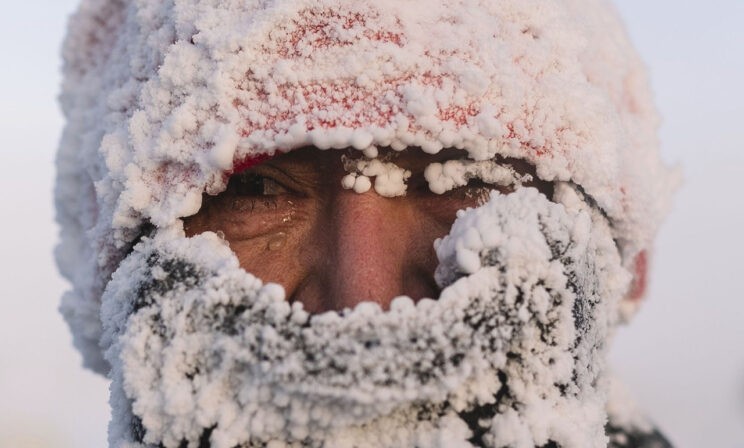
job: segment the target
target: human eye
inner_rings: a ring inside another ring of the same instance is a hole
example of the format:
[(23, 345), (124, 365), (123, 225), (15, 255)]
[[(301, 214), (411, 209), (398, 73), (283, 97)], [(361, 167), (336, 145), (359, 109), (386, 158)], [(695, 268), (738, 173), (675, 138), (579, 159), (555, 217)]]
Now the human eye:
[(496, 190), (504, 194), (513, 192), (515, 186), (511, 185), (501, 185), (487, 182), (480, 178), (475, 177), (467, 180), (466, 184), (454, 188), (444, 193), (445, 196), (460, 200), (469, 205), (480, 205), (486, 202), (489, 196), (491, 191)]
[(505, 186), (487, 182), (476, 177), (465, 180), (465, 183), (454, 187), (442, 193), (436, 193), (429, 191), (432, 201), (435, 201), (446, 208), (457, 209), (480, 206), (488, 200), (492, 191), (496, 190), (504, 194), (512, 192), (513, 186)]
[(508, 195), (523, 186), (530, 186), (533, 176), (521, 166), (506, 160), (497, 160), (475, 161), (461, 157), (427, 163), (423, 171), (414, 176), (414, 187), (410, 190), (418, 195), (423, 208), (431, 215), (443, 223), (450, 223), (458, 210), (480, 206), (487, 202), (493, 191)]
[(476, 161), (465, 159), (454, 159), (441, 162), (430, 163), (426, 168), (423, 173), (429, 189), (432, 193), (442, 196), (457, 196), (468, 195), (486, 189), (497, 190), (503, 193), (513, 192), (519, 186), (532, 179), (530, 175), (521, 173), (510, 164), (494, 160)]
[(197, 233), (208, 230), (222, 232), (227, 240), (233, 242), (251, 239), (275, 232), (283, 231), (293, 220), (298, 211), (307, 205), (308, 200), (300, 183), (290, 174), (278, 168), (269, 166), (260, 166), (231, 176), (224, 191), (216, 195), (205, 195), (201, 210), (194, 216), (186, 220), (187, 233)]
[(289, 186), (285, 185), (286, 181), (267, 174), (253, 171), (249, 171), (231, 177), (227, 186), (226, 193), (241, 197), (257, 198), (262, 197), (267, 198), (293, 194), (293, 190)]
[(292, 177), (280, 170), (270, 167), (261, 167), (252, 169), (231, 176), (225, 190), (216, 196), (207, 198), (207, 204), (213, 208), (221, 210), (223, 214), (229, 215), (231, 220), (236, 221), (250, 220), (254, 215), (261, 215), (263, 220), (271, 220), (272, 214), (279, 212), (287, 208), (303, 197)]

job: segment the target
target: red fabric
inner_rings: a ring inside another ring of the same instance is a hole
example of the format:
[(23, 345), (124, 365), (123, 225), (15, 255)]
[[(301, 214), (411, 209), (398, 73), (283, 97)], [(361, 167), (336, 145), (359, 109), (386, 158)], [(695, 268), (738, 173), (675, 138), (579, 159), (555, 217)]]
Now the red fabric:
[(629, 299), (636, 301), (641, 300), (645, 294), (647, 288), (649, 263), (647, 250), (643, 250), (635, 257), (634, 264), (634, 277), (629, 296)]
[(234, 162), (232, 170), (229, 174), (239, 174), (252, 167), (257, 165), (278, 155), (282, 152), (278, 152), (272, 155), (266, 154), (262, 154), (245, 157), (244, 159), (240, 160)]

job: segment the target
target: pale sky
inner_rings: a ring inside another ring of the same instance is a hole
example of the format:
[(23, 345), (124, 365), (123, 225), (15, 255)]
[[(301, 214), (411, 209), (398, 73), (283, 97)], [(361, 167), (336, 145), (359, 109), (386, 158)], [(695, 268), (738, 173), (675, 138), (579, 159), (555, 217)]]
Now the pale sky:
[[(615, 369), (666, 433), (680, 447), (744, 447), (744, 298), (738, 283), (744, 250), (744, 217), (741, 180), (744, 175), (744, 45), (744, 1), (626, 0), (618, 3), (632, 37), (650, 68), (653, 85), (664, 122), (660, 135), (666, 160), (683, 165), (686, 182), (676, 198), (675, 207), (658, 238), (650, 295), (633, 324), (620, 332), (612, 358)], [(56, 272), (51, 252), (56, 240), (52, 201), (53, 161), (62, 122), (55, 99), (59, 83), (59, 46), (67, 16), (76, 3), (69, 0), (34, 0), (6, 5), (0, 19), (0, 52), (5, 58), (0, 75), (0, 144), (3, 156), (0, 167), (2, 230), (0, 234), (3, 310), (0, 316), (0, 447), (106, 447), (108, 382), (80, 367), (80, 357), (71, 347), (71, 337), (56, 308), (66, 285)]]

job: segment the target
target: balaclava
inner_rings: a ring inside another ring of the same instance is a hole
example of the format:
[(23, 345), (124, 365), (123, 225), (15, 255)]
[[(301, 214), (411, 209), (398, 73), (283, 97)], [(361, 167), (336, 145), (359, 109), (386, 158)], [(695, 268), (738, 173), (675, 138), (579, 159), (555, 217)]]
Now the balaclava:
[[(57, 265), (74, 287), (63, 296), (61, 308), (87, 366), (111, 378), (109, 445), (115, 447), (559, 447), (637, 446), (652, 429), (613, 399), (604, 360), (611, 331), (632, 306), (627, 300), (635, 257), (649, 248), (676, 178), (660, 161), (655, 134), (657, 122), (643, 69), (613, 9), (603, 0), (127, 0), (84, 0), (69, 23), (61, 100), (67, 121), (58, 156), (57, 207), (61, 231)], [(394, 168), (372, 170), (378, 147), (401, 151), (414, 146), (432, 154), (449, 147), (465, 150), (468, 159), (426, 169), (431, 191), (442, 192), (478, 177), (490, 183), (515, 182), (492, 161), (518, 158), (534, 166), (537, 177), (555, 186), (551, 197), (519, 184), (509, 195), (494, 191), (479, 207), (460, 211), (449, 235), (435, 243), (440, 296), (418, 301), (399, 296), (386, 311), (369, 302), (348, 310), (312, 315), (285, 300), (283, 287), (266, 283), (242, 269), (226, 242), (212, 231), (187, 238), (181, 219), (199, 211), (203, 195), (222, 192), (230, 175), (275, 155), (306, 146), (363, 151), (366, 161), (338, 187), (362, 190), (367, 183), (384, 196), (405, 195), (405, 181)], [(633, 429), (636, 435), (620, 434), (613, 420)]]

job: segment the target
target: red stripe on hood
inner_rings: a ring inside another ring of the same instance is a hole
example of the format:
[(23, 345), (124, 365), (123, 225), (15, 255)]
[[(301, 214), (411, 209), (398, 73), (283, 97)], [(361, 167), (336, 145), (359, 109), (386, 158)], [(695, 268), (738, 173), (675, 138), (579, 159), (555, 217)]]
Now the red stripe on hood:
[(239, 174), (263, 162), (283, 153), (283, 151), (277, 151), (273, 154), (262, 154), (246, 156), (246, 157), (240, 160), (234, 161), (232, 169), (228, 174), (230, 175), (235, 174)]

